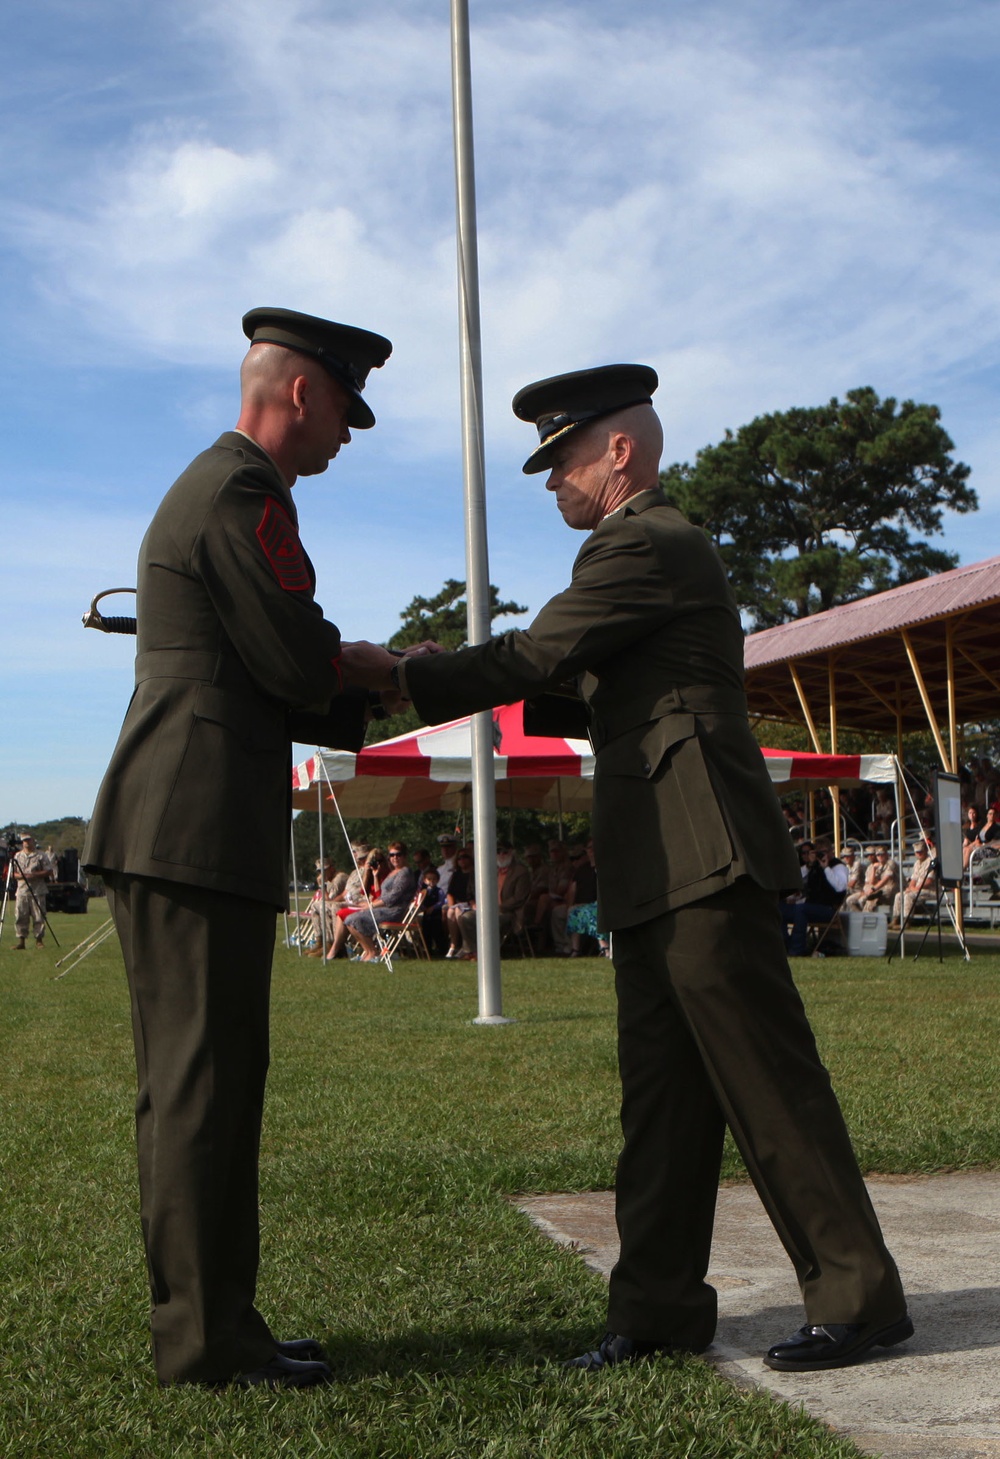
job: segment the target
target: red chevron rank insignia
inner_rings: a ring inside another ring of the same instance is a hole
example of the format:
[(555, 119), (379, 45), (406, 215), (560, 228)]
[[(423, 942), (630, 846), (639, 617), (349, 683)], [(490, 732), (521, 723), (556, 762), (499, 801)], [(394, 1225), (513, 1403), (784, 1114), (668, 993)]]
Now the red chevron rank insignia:
[(268, 498), (256, 534), (266, 557), (281, 587), (288, 592), (308, 591), (312, 586), (303, 548), (296, 529), (288, 515), (273, 498)]

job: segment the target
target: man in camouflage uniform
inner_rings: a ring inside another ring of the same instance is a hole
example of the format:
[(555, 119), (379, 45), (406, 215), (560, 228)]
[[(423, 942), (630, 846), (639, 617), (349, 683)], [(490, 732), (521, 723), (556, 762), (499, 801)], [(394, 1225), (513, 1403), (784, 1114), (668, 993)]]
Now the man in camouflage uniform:
[(46, 891), (47, 883), (54, 878), (55, 869), (52, 858), (47, 851), (38, 851), (33, 835), (27, 834), (22, 837), (22, 849), (13, 855), (13, 870), (16, 883), (15, 924), (16, 939), (15, 950), (24, 950), (30, 924), (33, 928), (36, 949), (44, 946)]

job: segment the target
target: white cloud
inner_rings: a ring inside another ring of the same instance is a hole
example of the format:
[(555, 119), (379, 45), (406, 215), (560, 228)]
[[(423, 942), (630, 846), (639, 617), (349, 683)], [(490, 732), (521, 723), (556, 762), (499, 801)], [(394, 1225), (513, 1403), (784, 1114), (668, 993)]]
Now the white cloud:
[[(735, 28), (681, 19), (626, 23), (586, 19), (568, 29), (559, 15), (489, 15), (474, 33), (483, 300), (491, 431), (513, 446), (524, 434), (507, 416), (508, 397), (524, 379), (612, 356), (650, 358), (661, 370), (690, 450), (745, 411), (789, 402), (806, 386), (816, 399), (863, 380), (896, 389), (900, 369), (916, 382), (997, 345), (997, 224), (958, 148), (914, 140), (910, 111), (859, 46), (818, 47), (808, 35), (775, 51), (766, 10)], [(191, 20), (218, 49), (219, 91), (198, 111), (137, 132), (123, 158), (106, 156), (69, 216), (54, 209), (33, 218), (32, 239), (50, 288), (87, 310), (88, 328), (112, 331), (122, 346), (179, 361), (230, 361), (238, 349), (231, 322), (248, 302), (280, 301), (370, 324), (395, 338), (395, 356), (376, 386), (383, 418), (428, 423), (430, 440), (454, 417), (455, 301), (448, 41), (445, 23), (380, 7), (372, 13), (216, 0)]]

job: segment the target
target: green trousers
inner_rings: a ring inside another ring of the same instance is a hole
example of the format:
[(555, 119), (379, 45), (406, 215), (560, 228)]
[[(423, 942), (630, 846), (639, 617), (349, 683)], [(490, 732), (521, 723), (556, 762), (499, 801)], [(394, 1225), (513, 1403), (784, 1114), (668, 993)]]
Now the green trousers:
[(789, 970), (773, 895), (742, 877), (735, 884), (701, 901), (612, 935), (617, 992), (624, 1146), (616, 1175), (616, 1210), (622, 1252), (610, 1278), (609, 1329), (621, 1334), (699, 1351), (710, 1344), (716, 1325), (716, 1293), (706, 1282), (725, 1125), (729, 1125), (765, 1208), (795, 1268), (809, 1323), (889, 1323), (905, 1312), (905, 1297), (859, 1170), (842, 1115)]
[(254, 1304), (259, 1248), (258, 1217), (258, 1157), (268, 1052), (269, 993), (276, 909), (258, 902), (158, 879), (105, 873), (109, 905), (122, 947), (130, 990), (138, 1082), (136, 1117), (141, 1216), (152, 1301), (151, 1325), (156, 1369), (161, 1382), (219, 1382), (260, 1366), (275, 1352), (275, 1342)]

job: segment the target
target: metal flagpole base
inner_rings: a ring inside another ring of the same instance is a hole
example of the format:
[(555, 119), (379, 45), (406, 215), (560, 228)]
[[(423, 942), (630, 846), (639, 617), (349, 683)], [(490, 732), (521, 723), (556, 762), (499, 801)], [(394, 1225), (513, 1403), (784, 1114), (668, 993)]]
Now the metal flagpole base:
[(500, 1015), (485, 1015), (483, 1016), (478, 1016), (471, 1021), (475, 1025), (488, 1025), (490, 1026), (512, 1024), (518, 1020)]

